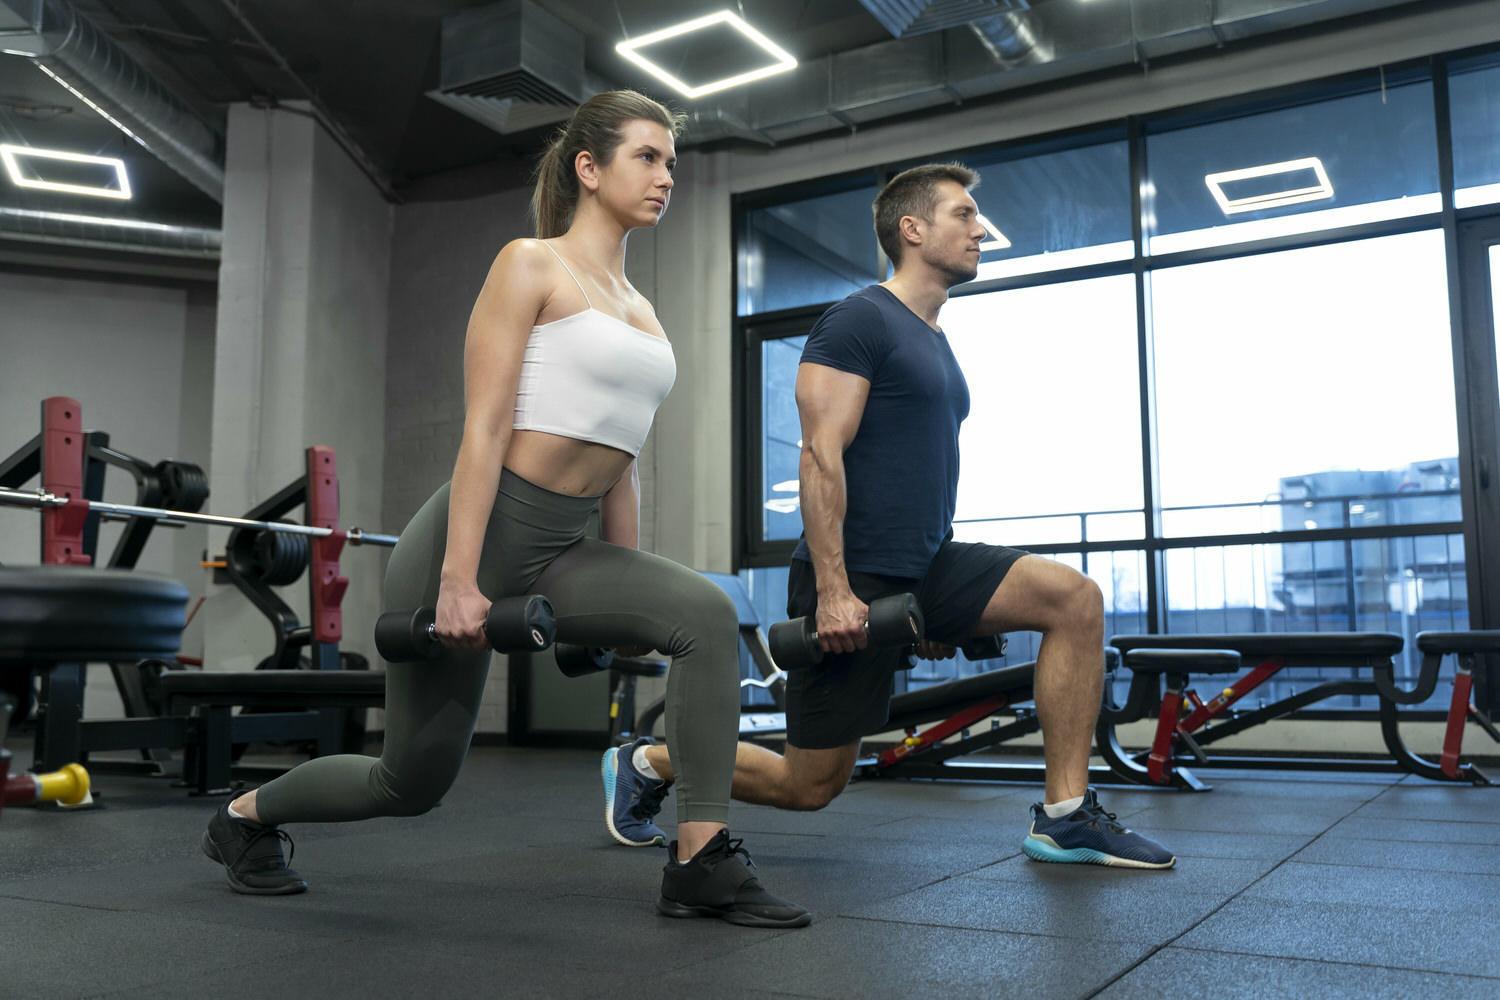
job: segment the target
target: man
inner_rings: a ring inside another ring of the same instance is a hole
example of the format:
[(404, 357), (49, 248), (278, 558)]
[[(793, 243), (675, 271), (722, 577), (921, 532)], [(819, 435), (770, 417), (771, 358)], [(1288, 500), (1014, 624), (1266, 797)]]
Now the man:
[[(1043, 633), (1033, 685), (1043, 733), (1046, 774), (1045, 801), (1034, 804), (1023, 850), (1035, 860), (1161, 869), (1176, 863), (1171, 851), (1119, 825), (1088, 786), (1088, 761), (1103, 684), (1103, 604), (1097, 584), (1065, 565), (1010, 548), (951, 540), (959, 471), (958, 430), (969, 409), (968, 386), (936, 318), (951, 288), (976, 277), (984, 232), (971, 191), (977, 174), (957, 163), (918, 166), (894, 177), (874, 201), (875, 232), (895, 271), (890, 280), (858, 291), (829, 309), (814, 326), (803, 352), (795, 390), (803, 436), (799, 481), (804, 529), (789, 572), (788, 616), (815, 615), (823, 661), (788, 675), (786, 755), (741, 743), (736, 761), (732, 795), (743, 801), (794, 809), (821, 809), (847, 786), (863, 736), (879, 731), (886, 720), (901, 650), (869, 648), (864, 629), (869, 601), (893, 593), (917, 593), (929, 637), (923, 655), (952, 656), (953, 646), (970, 637), (1029, 629)], [(607, 824), (618, 841), (636, 846), (659, 842), (662, 835), (651, 821), (673, 775), (666, 748), (644, 740), (604, 755)]]

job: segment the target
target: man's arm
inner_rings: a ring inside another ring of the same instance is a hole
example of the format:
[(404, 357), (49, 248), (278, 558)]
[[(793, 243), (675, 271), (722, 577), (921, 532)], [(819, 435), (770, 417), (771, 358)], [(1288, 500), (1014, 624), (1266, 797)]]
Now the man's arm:
[(844, 560), (843, 525), (847, 507), (846, 482), (843, 457), (861, 422), (871, 383), (863, 377), (820, 364), (801, 363), (798, 370), (795, 393), (801, 423), (803, 443), (799, 466), (799, 492), (803, 524), (813, 563), (818, 594), (817, 625), (821, 647), (827, 652), (848, 652), (866, 645), (864, 626), (868, 607), (851, 592)]

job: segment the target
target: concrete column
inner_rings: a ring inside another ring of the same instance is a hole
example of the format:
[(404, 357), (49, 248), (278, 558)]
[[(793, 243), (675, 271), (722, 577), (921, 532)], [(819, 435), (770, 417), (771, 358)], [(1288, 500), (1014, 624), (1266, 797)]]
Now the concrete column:
[[(303, 474), (305, 447), (316, 444), (335, 448), (339, 464), (341, 525), (386, 530), (380, 519), (383, 476), (385, 353), (392, 212), (377, 191), (319, 126), (295, 108), (261, 109), (236, 104), (229, 118), (211, 441), (213, 510), (239, 514)], [(266, 620), (234, 588), (222, 587), (204, 604), (206, 665), (211, 669), (248, 669), (271, 651), (274, 635)], [(340, 571), (351, 580), (344, 602), (344, 648), (375, 657), (370, 635), (379, 606), (383, 557), (378, 549), (345, 549)], [(308, 610), (306, 578), (279, 593), (306, 623)], [(228, 531), (216, 528), (210, 532), (210, 550), (222, 553)]]

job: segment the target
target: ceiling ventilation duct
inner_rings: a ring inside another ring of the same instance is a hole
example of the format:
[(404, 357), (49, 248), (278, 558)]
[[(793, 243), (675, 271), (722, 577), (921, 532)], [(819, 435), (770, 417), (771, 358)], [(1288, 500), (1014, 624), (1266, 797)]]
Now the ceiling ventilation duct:
[(210, 196), (223, 202), (222, 132), (207, 124), (65, 0), (0, 0), (0, 51), (27, 56), (61, 84), (93, 105), (163, 162)]
[(984, 18), (993, 17), (1009, 11), (1027, 10), (1031, 4), (1027, 0), (860, 0), (863, 6), (897, 39), (953, 27), (959, 27)]
[(505, 0), (499, 3), (450, 15), (442, 21), (439, 89), (428, 92), (428, 96), (502, 134), (521, 131), (565, 119), (589, 93), (584, 69), (584, 36), (531, 0)]
[[(772, 144), (842, 129), (853, 129), (898, 115), (1137, 64), (1280, 31), (1368, 15), (1378, 10), (1414, 4), (1415, 0), (1157, 0), (1114, 3), (1033, 3), (1023, 11), (1005, 12), (1005, 3), (984, 4), (984, 16), (970, 18), (962, 29), (899, 38), (803, 62), (796, 71), (708, 101), (696, 102), (680, 147), (716, 141), (752, 140)], [(980, 7), (978, 3), (961, 4), (860, 0), (878, 17), (877, 7), (902, 15), (909, 36), (919, 16), (936, 16), (939, 7)]]

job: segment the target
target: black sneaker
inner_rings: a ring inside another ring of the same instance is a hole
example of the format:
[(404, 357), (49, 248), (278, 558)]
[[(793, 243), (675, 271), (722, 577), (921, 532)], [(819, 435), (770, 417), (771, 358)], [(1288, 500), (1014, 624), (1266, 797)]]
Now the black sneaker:
[(284, 839), (294, 856), (294, 848), (290, 835), (275, 826), (229, 816), (227, 800), (214, 814), (202, 839), (202, 849), (207, 856), (225, 866), (229, 883), (236, 892), (266, 895), (291, 894), (305, 892), (308, 884), (295, 872), (289, 869), (282, 855), (281, 843)]
[(671, 917), (713, 917), (744, 926), (779, 928), (804, 927), (812, 921), (810, 913), (767, 892), (750, 870), (755, 865), (739, 839), (731, 840), (726, 830), (722, 830), (685, 864), (677, 863), (677, 841), (670, 845), (670, 859), (665, 867), (661, 893), (657, 904), (658, 912)]

